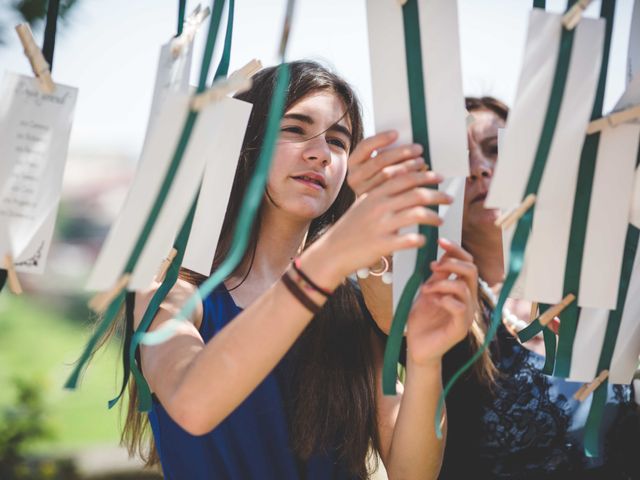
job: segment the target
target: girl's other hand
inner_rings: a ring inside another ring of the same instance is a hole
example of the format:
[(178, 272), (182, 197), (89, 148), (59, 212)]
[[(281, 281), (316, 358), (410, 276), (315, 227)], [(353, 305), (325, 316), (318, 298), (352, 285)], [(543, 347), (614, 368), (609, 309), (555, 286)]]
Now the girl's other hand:
[(445, 239), (440, 239), (439, 244), (446, 252), (441, 258), (431, 263), (432, 275), (423, 285), (409, 315), (407, 329), (408, 361), (415, 365), (426, 366), (441, 362), (442, 356), (465, 337), (474, 320), (477, 308), (477, 292), (478, 272), (471, 255), (459, 246)]

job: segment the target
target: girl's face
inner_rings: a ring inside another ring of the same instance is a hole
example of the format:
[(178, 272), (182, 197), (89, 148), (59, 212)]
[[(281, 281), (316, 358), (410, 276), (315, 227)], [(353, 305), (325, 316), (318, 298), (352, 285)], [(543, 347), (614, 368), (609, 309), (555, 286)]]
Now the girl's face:
[(281, 122), (281, 130), (268, 179), (267, 190), (270, 200), (267, 204), (275, 207), (298, 220), (311, 221), (325, 212), (334, 202), (345, 179), (348, 155), (351, 147), (351, 127), (345, 115), (345, 104), (336, 94), (326, 91), (310, 93), (293, 105), (284, 115)]
[(493, 225), (499, 214), (499, 210), (493, 209), (485, 209), (484, 204), (492, 178), (498, 154), (497, 139), (498, 129), (504, 127), (505, 123), (498, 115), (488, 109), (481, 109), (472, 111), (474, 119), (468, 129), (468, 136), (470, 175), (467, 179), (465, 191), (463, 223), (463, 237), (465, 232), (470, 233), (484, 227)]

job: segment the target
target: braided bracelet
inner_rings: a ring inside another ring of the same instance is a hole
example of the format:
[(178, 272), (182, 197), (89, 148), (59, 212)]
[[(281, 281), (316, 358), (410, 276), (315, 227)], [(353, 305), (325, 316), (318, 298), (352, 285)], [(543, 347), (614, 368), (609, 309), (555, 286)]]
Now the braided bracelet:
[(333, 292), (323, 288), (319, 286), (315, 283), (304, 273), (300, 267), (300, 257), (294, 259), (292, 263), (292, 267), (305, 283), (318, 293), (328, 298), (330, 297)]
[(308, 297), (295, 281), (291, 277), (287, 271), (282, 276), (282, 281), (285, 286), (294, 297), (308, 310), (314, 315), (321, 311), (322, 307), (314, 302), (311, 298)]

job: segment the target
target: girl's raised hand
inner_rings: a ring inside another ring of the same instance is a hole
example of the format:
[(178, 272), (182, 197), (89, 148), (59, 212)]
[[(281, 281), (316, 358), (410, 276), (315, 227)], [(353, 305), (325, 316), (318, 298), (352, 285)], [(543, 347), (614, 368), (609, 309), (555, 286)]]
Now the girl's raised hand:
[(478, 276), (477, 269), (470, 254), (459, 246), (445, 239), (440, 239), (439, 244), (446, 252), (439, 260), (431, 263), (432, 275), (423, 285), (409, 315), (407, 327), (408, 361), (416, 365), (426, 366), (439, 363), (445, 353), (464, 338), (472, 324), (477, 308), (477, 288)]
[(396, 131), (391, 130), (374, 135), (360, 142), (351, 154), (348, 163), (348, 184), (353, 189), (357, 196), (361, 196), (390, 179), (396, 176), (408, 173), (427, 170), (424, 160), (421, 156), (423, 152), (422, 145), (416, 144), (388, 147), (397, 140), (398, 135)]

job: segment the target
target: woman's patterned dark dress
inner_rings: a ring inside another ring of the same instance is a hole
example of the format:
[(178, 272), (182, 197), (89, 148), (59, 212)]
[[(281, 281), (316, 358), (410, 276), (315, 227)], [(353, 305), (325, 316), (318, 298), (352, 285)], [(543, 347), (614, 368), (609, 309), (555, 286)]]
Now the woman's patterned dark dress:
[[(544, 362), (542, 357), (521, 345), (502, 325), (491, 347), (492, 358), (500, 374), (495, 385), (491, 388), (478, 383), (473, 373), (467, 374), (454, 388), (447, 399), (448, 421), (448, 436), (441, 479), (468, 479), (498, 478), (521, 479), (640, 479), (640, 430), (638, 414), (631, 386), (610, 386), (608, 402), (602, 427), (602, 456), (595, 458), (585, 457), (582, 444), (583, 432), (591, 400), (580, 403), (572, 398), (580, 384), (545, 375), (541, 372)], [(444, 375), (447, 379), (471, 355), (467, 341), (459, 344), (446, 355), (444, 361)], [(488, 306), (484, 305), (485, 318), (489, 318)]]

